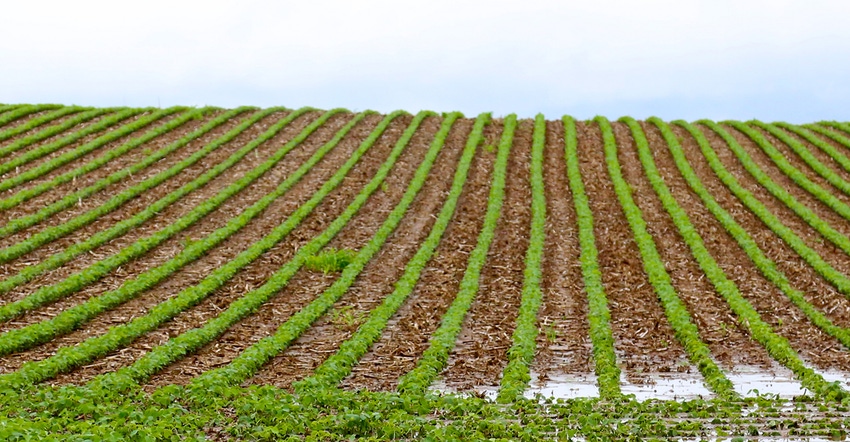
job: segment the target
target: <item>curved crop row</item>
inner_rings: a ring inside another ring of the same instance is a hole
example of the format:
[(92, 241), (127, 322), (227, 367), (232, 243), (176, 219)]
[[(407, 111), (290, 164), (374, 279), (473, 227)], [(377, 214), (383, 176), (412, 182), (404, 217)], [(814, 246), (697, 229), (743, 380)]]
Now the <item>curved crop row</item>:
[[(44, 111), (59, 109), (65, 106), (54, 104), (47, 104), (45, 105), (28, 105), (18, 106), (4, 114), (0, 116), (0, 127), (32, 114)], [(14, 130), (14, 128), (10, 128), (9, 130)]]
[[(770, 178), (752, 159), (740, 145), (731, 134), (717, 124), (707, 120), (700, 120), (699, 123), (703, 124), (719, 135), (727, 144), (750, 174), (768, 191), (787, 206), (823, 236), (846, 253), (850, 254), (850, 240), (816, 215), (813, 211), (793, 197), (789, 192)], [(740, 130), (757, 138), (761, 135), (756, 133), (751, 129), (743, 126)], [(823, 193), (827, 192), (822, 188), (818, 187)], [(834, 199), (832, 195), (827, 196)]]
[[(7, 210), (38, 196), (54, 187), (73, 180), (99, 168), (111, 161), (144, 144), (157, 137), (165, 134), (184, 124), (190, 120), (202, 118), (212, 107), (190, 111), (123, 144), (107, 151), (83, 165), (62, 174), (50, 180), (22, 190), (9, 197), (0, 199), (0, 210)], [(145, 166), (138, 166), (134, 165), (126, 168), (126, 172), (117, 172), (104, 179), (99, 180), (93, 185), (69, 195), (62, 199), (63, 203), (54, 203), (38, 212), (38, 220), (64, 209), (108, 185), (136, 172), (162, 158), (172, 150), (166, 150), (164, 155), (157, 152), (139, 162)], [(207, 124), (202, 128), (206, 130), (197, 130), (180, 140), (181, 143), (191, 141), (228, 120), (220, 117), (213, 120), (218, 123), (214, 125)], [(223, 114), (233, 117), (248, 109), (243, 107)], [(39, 221), (28, 221), (33, 224)]]
[[(282, 147), (269, 159), (246, 174), (241, 178), (172, 223), (156, 232), (138, 240), (117, 253), (102, 260), (54, 285), (42, 287), (31, 295), (18, 301), (0, 307), (0, 320), (6, 320), (25, 311), (56, 300), (75, 292), (101, 278), (117, 268), (146, 253), (168, 239), (201, 219), (264, 174), (289, 152), (339, 110), (329, 112), (305, 129), (294, 139)], [(149, 219), (168, 206), (221, 174), (259, 145), (275, 136), (280, 130), (308, 109), (291, 114), (225, 160), (191, 182), (172, 192), (129, 219), (120, 222), (111, 228), (96, 234), (84, 242), (73, 245), (64, 251), (35, 266), (26, 268), (14, 277), (3, 281), (0, 287), (5, 289), (6, 284), (25, 277), (33, 278), (27, 270), (32, 268), (42, 272), (52, 267), (56, 267), (78, 255), (101, 245)], [(224, 238), (214, 243), (204, 242), (209, 247), (195, 248), (195, 253), (189, 254), (185, 251), (166, 263), (172, 269), (172, 273), (197, 258)], [(6, 347), (8, 341), (6, 335), (0, 335), (0, 355), (10, 348), (14, 351), (14, 346)], [(25, 327), (9, 334), (22, 333), (29, 337), (28, 341), (31, 345), (33, 336)], [(100, 312), (95, 309), (90, 309), (84, 305), (75, 307), (92, 315)], [(61, 324), (63, 313), (53, 319)], [(82, 318), (75, 316), (74, 325), (81, 323)], [(102, 305), (100, 309), (111, 308), (112, 304)], [(158, 273), (160, 278), (166, 278), (168, 274)], [(52, 333), (56, 331), (54, 327), (49, 327)], [(148, 281), (149, 286), (158, 282)], [(122, 302), (129, 298), (122, 297)]]
[[(105, 334), (90, 338), (74, 347), (65, 347), (57, 351), (55, 355), (42, 361), (26, 363), (16, 372), (0, 376), (0, 386), (18, 386), (40, 382), (62, 372), (86, 363), (113, 351), (147, 333), (204, 299), (228, 281), (239, 271), (282, 240), (306, 218), (332, 190), (339, 186), (348, 173), (360, 159), (377, 141), (392, 121), (402, 113), (396, 112), (386, 116), (343, 166), (307, 201), (268, 234), (228, 262), (214, 270), (199, 283), (184, 290), (149, 310), (147, 314), (124, 324), (112, 328)], [(121, 291), (139, 287), (142, 291), (152, 287), (146, 284), (146, 279), (156, 279), (159, 272), (169, 272), (168, 268), (161, 266), (141, 275), (134, 280), (125, 282), (120, 289), (101, 295), (104, 300), (121, 296)], [(251, 220), (246, 212), (230, 220), (227, 226), (220, 228), (206, 238), (210, 239), (223, 235), (236, 226), (243, 226)], [(198, 243), (188, 246), (186, 253), (193, 253), (197, 248)], [(295, 184), (288, 180), (280, 186)]]
[(742, 186), (734, 176), (725, 167), (702, 133), (695, 127), (683, 121), (672, 122), (688, 130), (700, 145), (702, 152), (713, 171), (724, 184), (747, 208), (763, 222), (819, 274), (844, 295), (850, 296), (850, 279), (827, 262), (814, 250), (807, 246), (805, 242), (791, 229), (786, 226), (759, 200), (748, 190)]
[(834, 121), (823, 121), (816, 124), (822, 126), (830, 127), (841, 133), (842, 136), (850, 135), (850, 123), (845, 123)]
[[(237, 385), (251, 376), (271, 359), (286, 348), (327, 311), (345, 294), (368, 263), (380, 250), (386, 241), (399, 225), (408, 209), (425, 183), (432, 167), (443, 147), (452, 125), (461, 115), (455, 112), (447, 115), (403, 196), (369, 242), (361, 248), (354, 259), (345, 267), (337, 280), (312, 302), (294, 314), (278, 328), (275, 334), (264, 338), (243, 351), (227, 365), (206, 372), (192, 382), (201, 389)], [(173, 360), (173, 354), (185, 354), (208, 342), (210, 337), (221, 333), (234, 322), (227, 319), (216, 325), (212, 320), (207, 331), (202, 328), (193, 330), (174, 339), (164, 346), (162, 353), (172, 355), (168, 359)], [(258, 301), (248, 301), (234, 310), (234, 318), (241, 318), (246, 314), (235, 314), (238, 310), (252, 311), (267, 299), (283, 288), (294, 273), (293, 269), (303, 264), (303, 259), (293, 258), (290, 264), (280, 270), (265, 284), (240, 300), (246, 300), (256, 296)], [(365, 203), (372, 191), (381, 183), (374, 179), (339, 218), (324, 232), (304, 247), (303, 258), (316, 253), (333, 238), (336, 234)], [(141, 358), (138, 367), (130, 370), (138, 380), (140, 373), (150, 373), (151, 368), (163, 366), (167, 359), (156, 355), (156, 350), (149, 353), (151, 363), (144, 363), (145, 357)]]
[(406, 265), (403, 274), (396, 283), (393, 292), (385, 298), (381, 304), (373, 310), (352, 336), (341, 344), (339, 350), (323, 362), (315, 371), (313, 375), (292, 385), (297, 390), (333, 388), (349, 374), (352, 368), (369, 349), (381, 336), (388, 322), (413, 291), (423, 270), (432, 257), (455, 212), (460, 197), (475, 153), (482, 141), (484, 128), (491, 118), (490, 114), (484, 113), (477, 117), (464, 149), (453, 179), (452, 186), (440, 212), (429, 234), (414, 256)]
[[(104, 385), (112, 389), (132, 386), (136, 381), (150, 376), (157, 371), (209, 342), (237, 322), (255, 311), (271, 297), (275, 295), (303, 265), (307, 257), (314, 255), (323, 247), (344, 227), (370, 196), (383, 182), (424, 118), (434, 114), (430, 112), (421, 112), (413, 120), (377, 173), (339, 217), (319, 235), (300, 248), (291, 259), (278, 270), (260, 287), (247, 293), (230, 304), (226, 310), (200, 327), (188, 331), (151, 350), (131, 365), (115, 372), (100, 376), (89, 383), (97, 389)], [(178, 299), (170, 306), (162, 304), (155, 309), (162, 309), (163, 314), (173, 315), (198, 302), (211, 291), (203, 288), (204, 283), (220, 286), (242, 267), (278, 242), (295, 227), (312, 208), (301, 209), (251, 248), (257, 247), (257, 254), (250, 249), (228, 263), (231, 269), (217, 270), (196, 286), (206, 291), (195, 294), (192, 288), (185, 290), (180, 294), (187, 299)], [(353, 165), (375, 142), (394, 116), (402, 114), (398, 112), (387, 117), (361, 146), (356, 153), (311, 199), (317, 202), (339, 184)], [(247, 259), (242, 264), (237, 261), (243, 257)]]
[[(697, 367), (711, 390), (719, 396), (728, 398), (736, 395), (732, 384), (712, 359), (710, 349), (702, 340), (687, 307), (677, 294), (655, 242), (648, 230), (640, 209), (632, 197), (632, 191), (622, 174), (618, 156), (618, 148), (615, 136), (608, 120), (603, 117), (596, 117), (595, 121), (599, 123), (603, 138), (607, 167), (618, 199), (631, 229), (642, 258), (644, 271), (662, 304), (668, 321), (692, 363)], [(726, 298), (742, 299), (735, 286), (729, 281), (705, 248), (700, 237), (691, 226), (686, 214), (678, 205), (658, 173), (645, 135), (636, 121), (630, 118), (622, 119), (629, 127), (647, 178), (673, 221), (691, 249), (694, 256), (717, 290)]]
[[(12, 260), (32, 251), (41, 246), (71, 233), (87, 225), (102, 216), (115, 210), (128, 201), (168, 180), (199, 161), (249, 127), (261, 117), (279, 109), (272, 108), (261, 112), (245, 121), (226, 135), (209, 144), (167, 169), (130, 187), (119, 193), (100, 205), (59, 225), (48, 227), (13, 245), (0, 250), (0, 263)], [(58, 204), (67, 204), (70, 198), (66, 197), (55, 204), (50, 206), (35, 214), (10, 221), (7, 225), (0, 229), (4, 233), (12, 233), (21, 229), (21, 225), (30, 225), (35, 222), (34, 218), (43, 216), (43, 211), (48, 209), (54, 210)], [(115, 174), (129, 175), (129, 169), (125, 169)], [(168, 150), (170, 146), (159, 151)], [(96, 183), (92, 187), (100, 185)]]
[(497, 399), (505, 404), (521, 396), (531, 379), (529, 366), (533, 360), (536, 348), (536, 338), (539, 332), (537, 320), (537, 316), (542, 300), (541, 280), (542, 276), (542, 263), (545, 239), (546, 207), (543, 174), (543, 161), (546, 133), (546, 122), (543, 114), (538, 114), (535, 119), (530, 168), (530, 183), (532, 196), (531, 207), (531, 221), (529, 245), (526, 252), (523, 286), (519, 310), (516, 322), (516, 327), (512, 336), (512, 345), (508, 352), (508, 362), (504, 370)]
[[(37, 178), (94, 150), (108, 143), (142, 128), (159, 120), (186, 108), (174, 107), (153, 112), (104, 135), (90, 142), (81, 145), (32, 168), (0, 182), (0, 191), (5, 191)], [(102, 131), (138, 114), (146, 109), (129, 109), (119, 112), (77, 132), (50, 143), (28, 151), (0, 165), (0, 175), (5, 174), (53, 152), (90, 134)]]
[(804, 293), (794, 288), (785, 274), (779, 270), (776, 263), (769, 258), (757, 244), (749, 233), (720, 205), (708, 191), (699, 179), (685, 157), (678, 139), (667, 124), (655, 116), (648, 120), (659, 128), (666, 142), (678, 169), (690, 188), (703, 202), (705, 206), (735, 240), (762, 274), (778, 288), (817, 326), (825, 332), (839, 340), (845, 347), (850, 348), (850, 331), (834, 324), (822, 313), (815, 307), (806, 301)]
[(593, 215), (585, 189), (579, 165), (577, 132), (575, 120), (569, 116), (563, 116), (565, 136), (565, 158), (570, 191), (573, 197), (577, 218), (582, 276), (588, 300), (588, 312), (589, 330), (599, 390), (601, 398), (612, 398), (622, 395), (619, 383), (621, 372), (617, 365), (611, 321), (607, 298), (601, 277), (598, 260)]
[(4, 157), (31, 144), (45, 139), (62, 132), (76, 125), (89, 120), (106, 113), (117, 110), (114, 108), (106, 108), (94, 109), (75, 106), (69, 106), (58, 109), (43, 116), (30, 120), (23, 124), (0, 133), (0, 142), (32, 130), (50, 122), (70, 114), (78, 114), (59, 124), (47, 128), (39, 132), (15, 141), (6, 146), (0, 147), (0, 157)]
[[(747, 124), (751, 126), (754, 125), (763, 129), (777, 138), (788, 146), (813, 170), (833, 186), (846, 194), (850, 194), (850, 183), (839, 176), (830, 168), (822, 163), (812, 154), (810, 150), (797, 140), (782, 130), (773, 125), (754, 120)], [(777, 149), (776, 153), (782, 155)], [(783, 157), (785, 163), (788, 160)], [(790, 162), (786, 165), (790, 166)], [(821, 142), (823, 144), (829, 144)]]
[[(763, 321), (758, 313), (746, 299), (739, 292), (733, 282), (728, 279), (707, 251), (701, 241), (697, 243), (698, 235), (691, 224), (684, 218), (679, 218), (676, 222), (679, 229), (692, 249), (696, 246), (701, 252), (694, 251), (694, 256), (698, 257), (701, 267), (721, 295), (726, 299), (728, 304), (739, 319), (739, 323), (748, 329), (752, 337), (763, 346), (776, 361), (790, 369), (794, 373), (804, 386), (819, 395), (829, 399), (841, 400), (849, 395), (836, 383), (829, 383), (821, 376), (806, 366), (786, 339), (776, 334), (769, 325)], [(712, 150), (705, 138), (701, 133), (697, 140), (703, 150)], [(697, 129), (691, 127), (689, 131)]]
[(416, 367), (400, 378), (398, 388), (400, 392), (412, 394), (423, 394), (447, 364), (449, 353), (454, 347), (464, 319), (479, 289), (479, 279), (481, 271), (487, 260), (487, 255), (500, 217), (505, 191), (506, 170), (517, 122), (516, 114), (511, 114), (504, 119), (504, 127), (498, 149), (484, 222), (475, 247), (468, 258), (467, 267), (454, 300), (443, 316), (439, 328), (432, 334), (428, 347), (418, 361)]
[(2, 119), (4, 114), (9, 111), (13, 110), (20, 107), (20, 105), (10, 104), (4, 104), (0, 105), (0, 119)]
[[(780, 127), (797, 135), (803, 138), (827, 154), (830, 158), (841, 166), (845, 171), (850, 172), (850, 159), (837, 148), (816, 135), (811, 130), (795, 125), (779, 122), (781, 123), (773, 123), (774, 126)], [(836, 138), (841, 138), (840, 135), (836, 134)], [(850, 140), (847, 140), (849, 146)]]
[(831, 139), (844, 146), (850, 148), (850, 138), (848, 138), (848, 135), (840, 133), (837, 131), (828, 129), (823, 123), (819, 124), (809, 124), (802, 126), (807, 129), (825, 136)]

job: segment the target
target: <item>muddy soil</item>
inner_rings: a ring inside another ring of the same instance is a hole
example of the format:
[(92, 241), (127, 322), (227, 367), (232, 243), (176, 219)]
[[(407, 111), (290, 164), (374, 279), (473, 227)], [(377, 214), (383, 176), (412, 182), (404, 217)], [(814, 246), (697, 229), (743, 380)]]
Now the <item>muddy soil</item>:
[(431, 334), (439, 326), (441, 318), (453, 300), (466, 267), (469, 254), (474, 249), (484, 217), (496, 153), (494, 148), (498, 143), (502, 128), (502, 121), (494, 121), (485, 128), (483, 148), (478, 149), (472, 163), (454, 214), (435, 253), (422, 273), (415, 289), (388, 324), (381, 337), (353, 368), (351, 374), (340, 384), (345, 388), (355, 389), (390, 390), (395, 388), (400, 377), (415, 367), (416, 361), (427, 348)]
[(578, 124), (578, 152), (582, 176), (594, 216), (594, 231), (599, 252), (599, 265), (611, 315), (611, 325), (619, 364), (630, 382), (638, 384), (652, 382), (648, 373), (684, 371), (694, 371), (666, 318), (661, 304), (644, 272), (642, 259), (630, 228), (617, 198), (605, 163), (602, 137), (597, 124)]
[(546, 240), (542, 265), (543, 276), (542, 281), (543, 301), (538, 321), (541, 331), (537, 340), (538, 351), (531, 369), (541, 381), (563, 374), (588, 374), (594, 372), (591, 362), (592, 344), (589, 338), (589, 325), (587, 317), (587, 302), (582, 281), (576, 214), (566, 175), (564, 133), (563, 124), (559, 121), (547, 123), (546, 147), (544, 153), (544, 188), (547, 204)]
[[(429, 233), (440, 210), (451, 185), (451, 180), (446, 178), (453, 176), (468, 135), (472, 127), (472, 120), (465, 119), (455, 123), (443, 149), (433, 167), (427, 181), (397, 229), (363, 271), (355, 283), (325, 316), (321, 318), (288, 349), (268, 363), (250, 382), (257, 384), (272, 384), (282, 388), (289, 388), (292, 382), (303, 379), (308, 376), (349, 337), (365, 319), (371, 310), (378, 306), (384, 298), (393, 292), (396, 282), (404, 272), (404, 266), (414, 255)], [(369, 204), (379, 210), (363, 212), (331, 243), (330, 247), (356, 249), (369, 240), (362, 235), (366, 232), (375, 232), (406, 189), (401, 186), (388, 186), (389, 191), (374, 195), (375, 202)], [(423, 144), (420, 149), (427, 150)], [(371, 212), (380, 212), (379, 216)]]

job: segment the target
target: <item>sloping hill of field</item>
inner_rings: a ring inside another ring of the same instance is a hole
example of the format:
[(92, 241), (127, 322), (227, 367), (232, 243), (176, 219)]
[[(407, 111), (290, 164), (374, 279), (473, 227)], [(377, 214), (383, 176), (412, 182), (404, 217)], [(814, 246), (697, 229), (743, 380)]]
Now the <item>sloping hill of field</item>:
[(445, 113), (352, 113), (344, 109), (94, 108), (54, 105), (0, 105), (0, 389), (3, 438), (130, 437), (346, 438), (356, 436), (447, 439), (596, 437), (837, 436), (847, 431), (850, 382), (850, 123), (828, 122), (798, 125), (749, 121), (576, 120)]

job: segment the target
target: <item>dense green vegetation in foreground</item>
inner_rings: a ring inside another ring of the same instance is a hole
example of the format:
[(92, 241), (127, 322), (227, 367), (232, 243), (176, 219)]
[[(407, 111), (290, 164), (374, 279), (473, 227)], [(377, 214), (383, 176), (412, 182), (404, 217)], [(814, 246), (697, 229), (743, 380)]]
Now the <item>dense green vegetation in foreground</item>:
[[(372, 194), (385, 190), (385, 180), (425, 120), (439, 115), (426, 111), (413, 116), (374, 175), (336, 219), (308, 241), (262, 285), (244, 293), (210, 320), (150, 349), (123, 368), (96, 376), (84, 386), (55, 386), (48, 383), (61, 373), (69, 372), (121, 349), (208, 298), (243, 269), (284, 240), (338, 187), (396, 119), (408, 118), (401, 110), (383, 117), (345, 161), (295, 212), (279, 220), (280, 224), (199, 281), (123, 324), (0, 374), (0, 440), (191, 440), (232, 438), (249, 440), (348, 440), (371, 439), (477, 440), (586, 440), (713, 439), (713, 438), (790, 437), (845, 438), (850, 427), (850, 392), (811, 369), (791, 343), (773, 329), (714, 258), (657, 168), (654, 149), (667, 149), (688, 186), (771, 284), (775, 285), (813, 325), (850, 349), (850, 331), (832, 321), (775, 265), (740, 223), (715, 200), (683, 155), (682, 140), (672, 129), (690, 134), (719, 182), (805, 263), (840, 293), (850, 297), (850, 280), (808, 245), (728, 172), (706, 137), (709, 130), (727, 144), (750, 176), (840, 251), (850, 254), (850, 239), (811, 210), (765, 172), (727, 129), (733, 128), (758, 146), (778, 171), (844, 220), (850, 220), (850, 184), (834, 165), (824, 164), (811, 150), (817, 148), (844, 171), (850, 171), (850, 125), (825, 121), (814, 126), (710, 121), (668, 123), (653, 117), (644, 126), (627, 116), (612, 124), (602, 116), (586, 123), (599, 130), (606, 172), (638, 250), (648, 281), (689, 360), (715, 397), (711, 399), (638, 401), (620, 389), (622, 374), (596, 243), (605, 240), (594, 232), (597, 227), (583, 176), (576, 120), (566, 115), (561, 121), (564, 136), (561, 154), (575, 214), (582, 287), (587, 300), (588, 329), (600, 398), (562, 399), (526, 396), (540, 333), (538, 315), (545, 298), (542, 273), (547, 237), (546, 185), (544, 178), (547, 121), (543, 115), (535, 116), (529, 170), (531, 220), (525, 254), (522, 293), (497, 399), (438, 393), (430, 389), (448, 363), (470, 310), (479, 295), (480, 280), (497, 233), (508, 183), (509, 156), (521, 123), (514, 114), (501, 120), (498, 146), (486, 146), (484, 131), (494, 120), (487, 112), (474, 119), (441, 209), (427, 237), (404, 267), (392, 291), (311, 375), (292, 384), (292, 392), (271, 386), (240, 386), (285, 350), (333, 308), (397, 229), (423, 188), (461, 113), (445, 113), (426, 153), (404, 193), (368, 242), (358, 250), (327, 247), (364, 206)], [(184, 202), (184, 196), (227, 174), (246, 157), (306, 113), (321, 115), (261, 162), (173, 221), (56, 283), (41, 286), (17, 301), (0, 301), (0, 325), (78, 292), (180, 234), (233, 198), (237, 197), (343, 109), (95, 109), (60, 105), (0, 105), (0, 211), (13, 209), (61, 185), (107, 166), (124, 155), (137, 155), (136, 162), (0, 226), (0, 239), (15, 235), (35, 225), (39, 231), (0, 249), (0, 265), (10, 262), (96, 222), (211, 155), (274, 113), (287, 112), (239, 149), (140, 212), (0, 279), (1, 296), (142, 225), (170, 206)], [(640, 168), (704, 275), (742, 326), (775, 362), (788, 368), (811, 394), (790, 400), (756, 392), (755, 397), (741, 397), (716, 363), (690, 312), (678, 293), (622, 168), (613, 124), (625, 124), (639, 154)], [(413, 369), (400, 377), (397, 392), (346, 391), (338, 386), (390, 326), (390, 322), (414, 290), (454, 218), (475, 154), (482, 147), (495, 155), (486, 208), (460, 287)], [(83, 327), (103, 314), (141, 296), (152, 287), (199, 259), (261, 215), (337, 147), (352, 129), (375, 112), (359, 112), (274, 189), (200, 240), (187, 238), (184, 249), (112, 290), (99, 293), (48, 318), (0, 333), (0, 356), (30, 350)], [(154, 389), (145, 382), (168, 366), (221, 337), (286, 287), (301, 268), (339, 275), (323, 293), (283, 321), (277, 331), (251, 344), (226, 364), (196, 376), (186, 386), (168, 385)], [(138, 174), (202, 137), (210, 138), (202, 148), (110, 197), (109, 200), (49, 227), (37, 227), (54, 215), (80, 204), (95, 193)], [(831, 188), (822, 187), (784, 157), (765, 133), (784, 143)], [(185, 131), (170, 143), (153, 150), (142, 147), (176, 130)], [(665, 146), (649, 146), (645, 129), (653, 124), (661, 133)]]

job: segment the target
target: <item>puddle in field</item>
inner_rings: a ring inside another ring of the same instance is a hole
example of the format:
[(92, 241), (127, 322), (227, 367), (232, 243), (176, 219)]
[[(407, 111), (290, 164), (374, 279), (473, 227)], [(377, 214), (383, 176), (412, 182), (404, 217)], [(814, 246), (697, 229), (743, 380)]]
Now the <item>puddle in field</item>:
[(634, 395), (637, 400), (641, 401), (650, 399), (669, 400), (682, 400), (714, 397), (713, 393), (705, 387), (702, 376), (698, 372), (692, 373), (664, 372), (666, 373), (650, 373), (648, 377), (649, 382), (642, 384), (629, 383), (624, 373), (621, 377), (621, 392), (626, 395)]
[(727, 377), (732, 383), (736, 392), (743, 396), (755, 396), (759, 394), (766, 394), (777, 395), (781, 398), (789, 399), (809, 393), (787, 368), (776, 365), (770, 369), (754, 366), (737, 366), (725, 373)]
[(497, 386), (476, 386), (470, 391), (465, 391), (461, 392), (454, 388), (447, 386), (445, 382), (441, 377), (431, 384), (430, 390), (432, 390), (443, 393), (462, 394), (460, 395), (471, 396), (486, 397), (487, 399), (494, 400), (497, 398), (499, 387)]
[(596, 376), (588, 374), (562, 374), (550, 375), (548, 379), (541, 382), (538, 377), (537, 373), (532, 371), (531, 374), (532, 379), (528, 388), (523, 395), (527, 398), (532, 398), (539, 394), (544, 397), (549, 397), (561, 399), (596, 397), (600, 396), (596, 380)]

